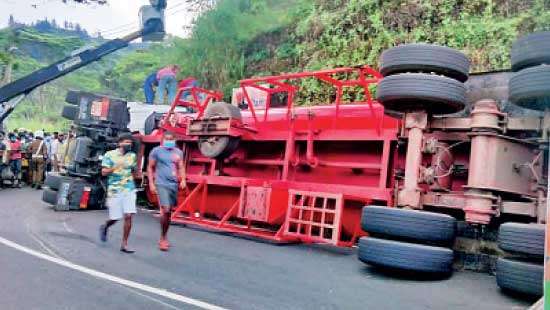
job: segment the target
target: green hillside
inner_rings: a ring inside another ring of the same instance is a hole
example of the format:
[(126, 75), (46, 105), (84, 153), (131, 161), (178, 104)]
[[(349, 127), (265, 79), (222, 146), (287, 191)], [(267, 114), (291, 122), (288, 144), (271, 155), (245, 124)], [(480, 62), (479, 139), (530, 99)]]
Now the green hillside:
[[(141, 88), (143, 79), (153, 70), (170, 63), (180, 64), (183, 69), (182, 76), (195, 76), (207, 87), (224, 91), (227, 98), (240, 79), (252, 76), (366, 64), (376, 66), (378, 57), (383, 50), (395, 45), (410, 42), (430, 42), (449, 46), (464, 51), (472, 61), (472, 71), (478, 72), (505, 69), (509, 67), (509, 53), (511, 45), (518, 35), (550, 28), (550, 1), (545, 0), (331, 0), (221, 0), (213, 10), (203, 13), (196, 20), (188, 39), (170, 38), (165, 43), (121, 54), (79, 71), (36, 91), (10, 120), (10, 125), (19, 125), (30, 121), (33, 125), (61, 126), (65, 124), (57, 116), (61, 108), (64, 90), (71, 87), (114, 94), (132, 100), (144, 100)], [(20, 38), (52, 50), (53, 55), (67, 52), (86, 43), (69, 37), (47, 36), (30, 31)], [(313, 81), (305, 81), (308, 91), (301, 93), (300, 102), (306, 104), (325, 101), (324, 86)], [(20, 75), (44, 64), (28, 57), (18, 58), (19, 68), (15, 71)], [(6, 35), (3, 30), (0, 34), (0, 51)]]
[[(99, 92), (112, 93), (102, 82), (105, 71), (112, 66), (120, 55), (116, 55), (91, 65), (41, 87), (32, 92), (17, 108), (8, 119), (7, 124), (9, 128), (28, 128), (33, 130), (40, 129), (52, 130), (57, 129), (66, 129), (70, 123), (60, 117), (67, 89), (80, 89)], [(84, 46), (100, 44), (101, 40), (79, 36), (77, 32), (59, 29), (46, 32), (42, 32), (33, 27), (25, 26), (14, 28), (8, 28), (0, 30), (0, 51), (5, 51), (0, 53), (0, 67), (5, 66), (11, 57), (15, 60), (12, 80), (19, 78), (65, 57), (72, 51)], [(14, 55), (9, 55), (5, 50), (14, 45), (18, 48)]]

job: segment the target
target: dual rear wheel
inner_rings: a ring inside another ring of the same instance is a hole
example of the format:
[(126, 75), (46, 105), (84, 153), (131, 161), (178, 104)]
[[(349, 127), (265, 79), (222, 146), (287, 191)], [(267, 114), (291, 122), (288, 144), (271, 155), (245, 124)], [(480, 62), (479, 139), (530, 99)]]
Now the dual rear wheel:
[(470, 63), (466, 55), (453, 49), (443, 46), (424, 44), (406, 44), (389, 49), (382, 53), (380, 60), (380, 71), (385, 78), (379, 83), (377, 91), (377, 100), (383, 105), (389, 114), (412, 112), (422, 110), (432, 114), (444, 115), (461, 111), (466, 106), (466, 88), (463, 83), (468, 79)]
[(498, 242), (499, 246), (505, 253), (504, 257), (498, 259), (496, 269), (496, 278), (498, 286), (504, 290), (511, 291), (529, 295), (538, 296), (543, 296), (543, 280), (544, 266), (543, 262), (544, 254), (545, 232), (545, 225), (541, 224), (505, 223), (499, 227), (499, 237)]
[(362, 229), (371, 236), (360, 238), (358, 256), (360, 261), (374, 266), (426, 273), (446, 275), (452, 273), (452, 269), (454, 254), (451, 248), (456, 234), (456, 220), (452, 217), (444, 214), (379, 206), (365, 206), (362, 212)]

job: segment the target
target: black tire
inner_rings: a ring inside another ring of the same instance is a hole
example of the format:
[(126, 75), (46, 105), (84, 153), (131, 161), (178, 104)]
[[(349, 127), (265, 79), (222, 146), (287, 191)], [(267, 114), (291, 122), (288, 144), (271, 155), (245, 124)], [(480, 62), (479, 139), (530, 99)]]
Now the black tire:
[(69, 90), (66, 95), (65, 100), (68, 103), (72, 105), (79, 105), (80, 103), (81, 92), (79, 91), (73, 90)]
[[(236, 137), (224, 136), (213, 136), (209, 137), (201, 137), (198, 142), (201, 153), (205, 156), (209, 158), (223, 159), (229, 157), (238, 147), (240, 139)], [(205, 118), (224, 117), (228, 117), (240, 120), (242, 117), (239, 108), (235, 106), (222, 102), (217, 102), (209, 105), (205, 112)]]
[(536, 264), (511, 260), (509, 259), (500, 258), (497, 260), (496, 275), (497, 285), (503, 289), (530, 295), (539, 296), (543, 296), (543, 282), (544, 266), (541, 264)]
[(464, 82), (468, 79), (470, 66), (470, 62), (467, 56), (460, 52), (449, 47), (426, 44), (407, 44), (394, 47), (383, 52), (380, 58), (380, 71), (384, 77), (400, 73), (413, 72), (435, 73)]
[(499, 229), (498, 242), (500, 249), (513, 253), (518, 253), (532, 255), (538, 257), (544, 257), (545, 235), (545, 225), (541, 224), (503, 223)]
[(57, 203), (57, 196), (58, 192), (50, 189), (44, 189), (42, 195), (42, 201), (48, 204), (52, 205), (56, 205)]
[(73, 121), (77, 119), (79, 112), (79, 108), (78, 106), (66, 105), (63, 107), (62, 116), (63, 117), (66, 119)]
[(454, 255), (452, 250), (446, 248), (415, 244), (381, 239), (370, 237), (362, 237), (359, 241), (358, 257), (360, 261), (371, 265), (397, 269), (429, 273), (448, 274), (452, 273), (452, 267)]
[(233, 105), (223, 102), (215, 102), (210, 104), (209, 104), (205, 111), (204, 116), (205, 118), (222, 117), (230, 117), (236, 119), (243, 119), (239, 108)]
[(454, 240), (456, 232), (456, 219), (448, 215), (430, 212), (375, 206), (367, 206), (363, 208), (361, 221), (362, 229), (367, 232), (375, 234), (406, 239), (415, 240), (421, 242), (426, 242), (443, 243), (448, 244)]
[(514, 74), (509, 82), (509, 93), (511, 102), (521, 107), (536, 110), (545, 110), (546, 108), (550, 108), (550, 65), (540, 65), (540, 66), (528, 68)]
[(71, 180), (71, 178), (66, 176), (63, 176), (55, 174), (49, 174), (46, 178), (44, 184), (44, 185), (50, 189), (55, 191), (59, 190), (59, 188), (62, 182)]
[(546, 64), (550, 65), (550, 32), (538, 32), (527, 35), (520, 38), (513, 44), (511, 51), (511, 55), (512, 71), (518, 71), (530, 67)]
[(165, 114), (161, 113), (153, 112), (146, 118), (144, 126), (144, 131), (145, 135), (149, 135), (156, 129), (158, 129), (158, 124), (160, 120), (163, 116)]
[(441, 76), (416, 73), (405, 73), (403, 74), (393, 75), (385, 78), (379, 83), (377, 91), (377, 100), (387, 109), (392, 111), (401, 112), (420, 110), (425, 110), (429, 113), (440, 115), (459, 112), (466, 106), (466, 88), (464, 84), (456, 80)]

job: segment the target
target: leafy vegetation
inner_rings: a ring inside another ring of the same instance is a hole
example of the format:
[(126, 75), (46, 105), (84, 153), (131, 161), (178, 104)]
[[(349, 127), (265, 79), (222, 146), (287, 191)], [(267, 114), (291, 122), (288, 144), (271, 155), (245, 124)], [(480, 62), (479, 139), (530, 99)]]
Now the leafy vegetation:
[[(183, 75), (192, 75), (199, 78), (205, 86), (223, 90), (228, 97), (239, 80), (250, 76), (368, 64), (376, 67), (380, 53), (391, 46), (412, 42), (425, 42), (445, 45), (461, 50), (471, 58), (473, 72), (500, 70), (509, 67), (509, 52), (512, 43), (519, 35), (539, 30), (550, 29), (550, 3), (546, 0), (352, 0), (298, 0), (294, 1), (248, 0), (221, 0), (215, 8), (201, 15), (196, 21), (190, 38), (185, 40), (174, 40), (172, 46), (130, 56), (134, 65), (120, 64), (115, 67), (113, 77), (133, 76), (130, 71), (138, 68), (141, 59), (150, 64), (179, 63), (184, 69)], [(327, 99), (325, 85), (314, 81), (305, 80), (303, 87), (306, 91), (301, 94), (302, 104), (318, 103)], [(135, 74), (131, 84), (124, 81), (124, 94), (134, 94), (140, 99), (138, 86), (144, 74)], [(155, 65), (148, 65), (147, 70), (153, 69)], [(161, 58), (155, 62), (160, 53)]]

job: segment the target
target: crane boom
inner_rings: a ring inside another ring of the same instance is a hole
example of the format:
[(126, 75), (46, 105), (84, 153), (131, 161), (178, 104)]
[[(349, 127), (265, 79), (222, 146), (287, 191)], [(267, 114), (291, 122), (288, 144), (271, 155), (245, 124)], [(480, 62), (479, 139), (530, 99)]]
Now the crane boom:
[(128, 46), (130, 42), (138, 38), (148, 36), (152, 34), (164, 33), (163, 6), (166, 7), (166, 1), (159, 1), (159, 6), (152, 7), (160, 13), (152, 18), (145, 16), (142, 29), (122, 37), (108, 41), (95, 48), (85, 50), (65, 58), (53, 64), (29, 74), (15, 81), (0, 87), (0, 103), (5, 102), (14, 101), (0, 115), (0, 124), (12, 113), (15, 107), (21, 100), (25, 96), (38, 87), (87, 65), (91, 63), (99, 60), (103, 57), (123, 48)]

